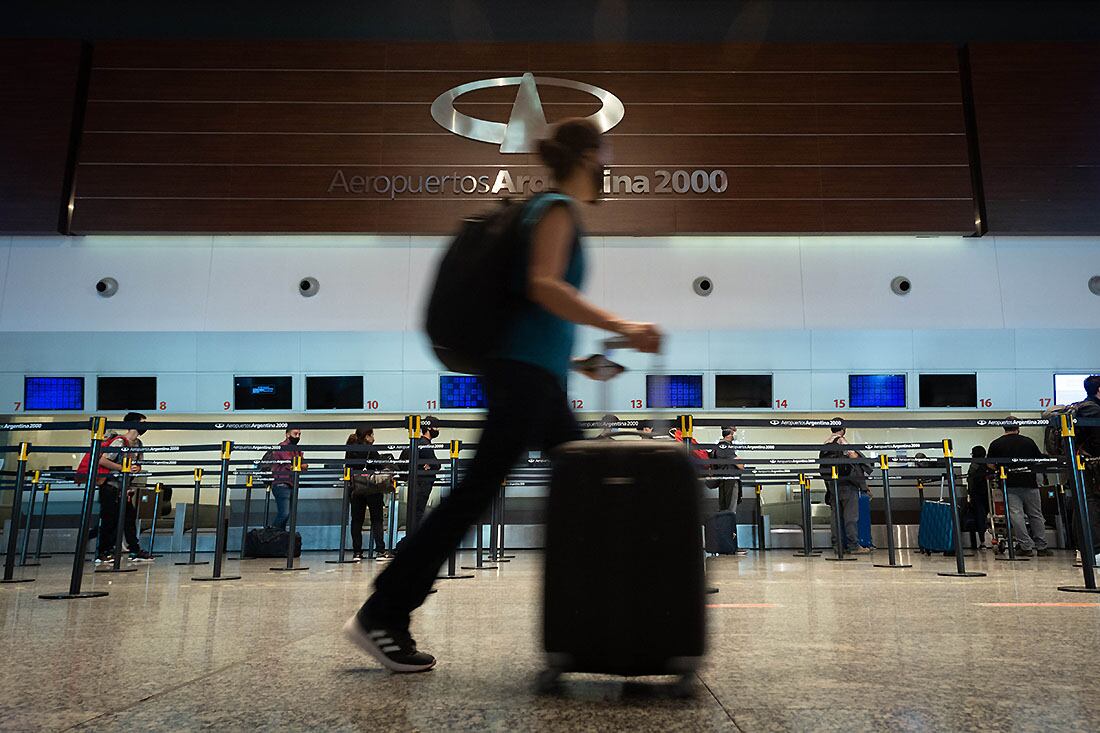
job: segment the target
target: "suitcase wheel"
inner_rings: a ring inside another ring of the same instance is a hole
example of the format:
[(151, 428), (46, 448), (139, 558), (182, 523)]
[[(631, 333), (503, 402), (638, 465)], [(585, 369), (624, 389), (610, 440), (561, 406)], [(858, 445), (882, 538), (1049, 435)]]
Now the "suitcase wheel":
[(677, 698), (684, 699), (695, 698), (697, 687), (694, 673), (685, 673), (679, 677), (679, 679), (671, 685), (671, 691), (673, 696)]
[(549, 668), (540, 672), (536, 680), (536, 692), (539, 694), (548, 694), (557, 690), (563, 670), (556, 668)]

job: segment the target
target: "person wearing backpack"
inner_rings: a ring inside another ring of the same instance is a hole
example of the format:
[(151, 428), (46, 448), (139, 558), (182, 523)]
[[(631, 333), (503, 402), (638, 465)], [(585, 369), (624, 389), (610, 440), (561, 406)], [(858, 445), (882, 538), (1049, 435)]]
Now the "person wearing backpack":
[[(586, 300), (580, 293), (586, 270), (579, 202), (594, 203), (601, 193), (606, 152), (598, 129), (589, 120), (573, 119), (556, 124), (551, 136), (539, 144), (539, 155), (552, 172), (553, 190), (533, 196), (520, 210), (519, 254), (514, 270), (496, 270), (500, 279), (483, 281), (481, 289), (510, 289), (517, 299), (516, 307), (481, 371), (486, 394), (487, 414), (476, 455), (458, 486), (427, 516), (386, 569), (375, 579), (374, 592), (342, 629), (349, 640), (394, 673), (422, 672), (434, 667), (435, 657), (418, 649), (409, 629), (411, 613), (423, 603), (441, 566), (473, 524), (486, 512), (501, 484), (524, 451), (534, 448), (545, 451), (582, 436), (565, 393), (577, 325), (588, 325), (621, 335), (629, 347), (652, 354), (660, 350), (662, 334), (654, 324), (625, 321)], [(430, 303), (428, 330), (432, 331), (433, 308)]]
[[(131, 500), (133, 493), (129, 492), (122, 512), (119, 506), (120, 483), (116, 473), (121, 471), (124, 454), (118, 448), (140, 445), (139, 437), (147, 430), (132, 428), (123, 433), (109, 432), (102, 443), (101, 453), (98, 464), (96, 481), (100, 508), (100, 524), (97, 535), (96, 564), (113, 562), (115, 552), (123, 550), (115, 547), (117, 524), (122, 513), (124, 537), (130, 553), (130, 558), (136, 562), (152, 562), (151, 553), (140, 548), (136, 530), (137, 508)], [(76, 472), (77, 481), (86, 480), (90, 455), (86, 454)], [(126, 414), (122, 421), (126, 423), (139, 423), (146, 421), (146, 415), (134, 412)], [(140, 465), (132, 462), (132, 471), (140, 471)]]
[[(1100, 566), (1100, 427), (1082, 425), (1076, 428), (1077, 442), (1077, 449), (1085, 464), (1084, 478), (1086, 503), (1089, 515), (1093, 546), (1092, 550), (1096, 558), (1096, 566)], [(1076, 419), (1100, 420), (1100, 375), (1092, 375), (1084, 380), (1086, 399), (1076, 405)], [(1083, 545), (1078, 537), (1078, 546)], [(1073, 512), (1074, 519), (1076, 523), (1076, 512)]]
[[(859, 493), (868, 491), (865, 474), (860, 465), (836, 465), (838, 478), (834, 485), (832, 478), (833, 464), (821, 466), (819, 472), (825, 482), (827, 489), (826, 501), (833, 507), (839, 507), (842, 531), (845, 536), (840, 538), (834, 537), (833, 542), (845, 542), (845, 552), (852, 555), (867, 554), (871, 552), (870, 548), (864, 547), (859, 542)], [(825, 444), (838, 447), (824, 449), (819, 453), (819, 459), (860, 458), (861, 454), (854, 450), (844, 450), (838, 446), (847, 444), (845, 427), (837, 427), (831, 428), (831, 436)], [(832, 495), (834, 487), (838, 495), (834, 502)]]

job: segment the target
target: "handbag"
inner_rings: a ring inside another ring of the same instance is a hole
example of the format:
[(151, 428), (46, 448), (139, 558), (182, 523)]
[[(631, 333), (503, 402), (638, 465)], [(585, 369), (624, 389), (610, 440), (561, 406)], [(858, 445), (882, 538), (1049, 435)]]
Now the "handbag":
[(387, 493), (393, 485), (393, 473), (389, 471), (377, 471), (372, 473), (352, 474), (352, 488), (351, 493), (352, 497), (359, 498), (377, 494)]

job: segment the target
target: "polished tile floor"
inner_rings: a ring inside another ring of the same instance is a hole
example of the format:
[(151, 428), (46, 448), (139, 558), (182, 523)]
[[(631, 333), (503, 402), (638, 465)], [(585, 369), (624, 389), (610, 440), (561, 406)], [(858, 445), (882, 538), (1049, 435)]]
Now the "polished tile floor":
[(1068, 555), (1016, 563), (970, 560), (990, 576), (971, 580), (936, 576), (954, 565), (943, 558), (912, 557), (912, 570), (875, 569), (867, 559), (846, 563), (795, 559), (786, 550), (740, 558), (708, 560), (709, 581), (721, 591), (708, 597), (711, 644), (695, 699), (679, 701), (648, 682), (589, 676), (568, 677), (560, 696), (538, 696), (531, 685), (541, 665), (538, 634), (540, 553), (522, 552), (509, 564), (471, 580), (443, 581), (413, 622), (418, 641), (442, 660), (430, 673), (405, 677), (386, 674), (342, 640), (338, 627), (363, 599), (377, 565), (326, 565), (331, 555), (306, 554), (307, 573), (271, 573), (271, 560), (252, 560), (238, 567), (245, 579), (217, 584), (192, 582), (193, 569), (173, 566), (169, 557), (127, 575), (89, 575), (86, 587), (110, 591), (107, 599), (40, 601), (36, 594), (66, 589), (70, 559), (57, 556), (33, 571), (36, 583), (0, 586), (1, 658), (0, 730), (96, 730), (475, 730), (988, 731), (1097, 731), (1100, 719), (1100, 596), (1057, 592), (1056, 585), (1081, 583)]

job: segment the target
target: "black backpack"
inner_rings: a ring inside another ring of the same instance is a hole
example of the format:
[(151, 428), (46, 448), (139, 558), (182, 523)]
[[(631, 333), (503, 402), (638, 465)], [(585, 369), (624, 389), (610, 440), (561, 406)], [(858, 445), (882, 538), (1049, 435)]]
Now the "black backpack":
[(1061, 433), (1061, 421), (1060, 416), (1064, 414), (1068, 416), (1068, 420), (1072, 423), (1076, 415), (1077, 409), (1080, 403), (1075, 403), (1067, 406), (1055, 406), (1041, 413), (1042, 418), (1052, 420), (1044, 429), (1044, 454), (1053, 457), (1060, 457), (1065, 455), (1065, 447)]
[(517, 311), (526, 303), (524, 273), (520, 271), (526, 260), (528, 237), (523, 228), (523, 215), (528, 202), (504, 200), (498, 208), (480, 217), (466, 219), (440, 262), (426, 312), (425, 329), (437, 356), (448, 370), (459, 373), (478, 374), (483, 372), (486, 360), (499, 348)]

